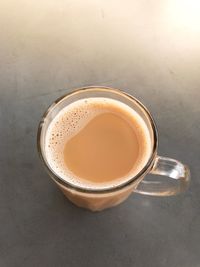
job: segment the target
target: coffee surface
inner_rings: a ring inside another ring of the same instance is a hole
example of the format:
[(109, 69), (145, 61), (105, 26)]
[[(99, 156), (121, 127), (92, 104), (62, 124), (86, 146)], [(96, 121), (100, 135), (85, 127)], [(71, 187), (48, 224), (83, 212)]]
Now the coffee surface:
[(127, 105), (119, 101), (107, 98), (89, 98), (76, 101), (69, 105), (59, 112), (50, 125), (46, 134), (46, 141), (45, 145), (47, 158), (48, 163), (55, 173), (69, 182), (84, 187), (101, 187), (114, 186), (121, 183), (137, 174), (145, 165), (150, 155), (151, 147), (149, 132), (142, 118), (132, 109)]

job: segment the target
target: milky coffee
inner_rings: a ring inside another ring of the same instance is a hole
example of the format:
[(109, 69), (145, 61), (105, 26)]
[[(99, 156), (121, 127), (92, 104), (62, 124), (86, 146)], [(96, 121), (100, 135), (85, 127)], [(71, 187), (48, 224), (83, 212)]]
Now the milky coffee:
[(105, 188), (115, 186), (124, 182), (137, 174), (144, 166), (149, 159), (151, 148), (151, 143), (148, 129), (143, 120), (138, 113), (122, 102), (113, 99), (96, 97), (93, 98), (81, 99), (70, 104), (60, 111), (48, 127), (45, 140), (45, 147), (48, 163), (53, 171), (59, 176), (70, 183), (85, 188)]

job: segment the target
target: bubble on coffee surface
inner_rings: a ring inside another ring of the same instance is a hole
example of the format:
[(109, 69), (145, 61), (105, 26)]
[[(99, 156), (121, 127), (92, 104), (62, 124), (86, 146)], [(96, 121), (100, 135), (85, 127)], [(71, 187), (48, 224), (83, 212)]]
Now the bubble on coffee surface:
[(72, 173), (67, 167), (64, 161), (64, 157), (63, 153), (66, 142), (78, 133), (95, 117), (100, 114), (110, 111), (110, 106), (112, 106), (123, 110), (123, 114), (127, 112), (129, 118), (131, 113), (134, 118), (134, 120), (138, 121), (138, 131), (141, 131), (141, 135), (145, 133), (145, 137), (147, 141), (145, 145), (147, 146), (148, 153), (146, 153), (147, 157), (142, 160), (141, 165), (144, 165), (148, 159), (150, 151), (150, 138), (148, 130), (142, 118), (132, 109), (127, 105), (117, 100), (106, 98), (88, 98), (75, 101), (67, 106), (59, 112), (50, 124), (47, 130), (45, 141), (46, 139), (45, 148), (48, 162), (52, 170), (59, 176), (64, 180), (74, 185), (86, 188), (102, 188), (113, 187), (122, 183), (126, 180), (130, 179), (134, 175), (132, 171), (127, 177), (123, 177), (114, 181), (105, 183), (98, 184), (83, 180), (79, 177)]

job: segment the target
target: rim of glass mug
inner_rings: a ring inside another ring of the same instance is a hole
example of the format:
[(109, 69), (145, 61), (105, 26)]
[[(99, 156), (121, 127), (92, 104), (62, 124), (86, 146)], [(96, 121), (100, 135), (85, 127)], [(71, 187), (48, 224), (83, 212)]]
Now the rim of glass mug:
[[(43, 115), (39, 123), (37, 135), (37, 147), (40, 159), (42, 160), (44, 166), (51, 178), (60, 184), (70, 189), (73, 189), (80, 192), (85, 193), (100, 193), (98, 194), (105, 193), (109, 193), (121, 190), (130, 185), (150, 171), (154, 164), (154, 160), (156, 159), (158, 144), (158, 134), (156, 125), (154, 120), (152, 116), (146, 107), (137, 99), (131, 95), (127, 93), (122, 90), (104, 86), (84, 86), (71, 91), (55, 100), (47, 109)], [(86, 188), (76, 185), (65, 180), (56, 173), (50, 166), (45, 156), (44, 150), (41, 145), (42, 141), (43, 133), (43, 129), (47, 118), (50, 113), (54, 109), (63, 101), (67, 98), (71, 97), (73, 95), (80, 94), (78, 93), (89, 91), (87, 92), (94, 91), (105, 91), (117, 94), (128, 99), (129, 100), (137, 104), (139, 107), (145, 114), (150, 124), (152, 131), (153, 140), (152, 141), (152, 150), (148, 160), (144, 167), (134, 176), (129, 179), (118, 185), (112, 186), (108, 188)]]

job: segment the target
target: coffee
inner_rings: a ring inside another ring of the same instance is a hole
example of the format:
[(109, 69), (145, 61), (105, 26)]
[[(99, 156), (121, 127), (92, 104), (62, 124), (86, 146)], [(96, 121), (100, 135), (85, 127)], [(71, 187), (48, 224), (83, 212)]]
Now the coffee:
[(85, 188), (104, 188), (120, 184), (134, 176), (142, 169), (148, 160), (151, 149), (151, 143), (148, 129), (140, 115), (127, 105), (117, 100), (99, 97), (97, 98), (90, 98), (78, 100), (70, 104), (60, 111), (52, 121), (47, 130), (45, 148), (48, 162), (52, 170), (63, 179), (73, 184), (81, 186)]

